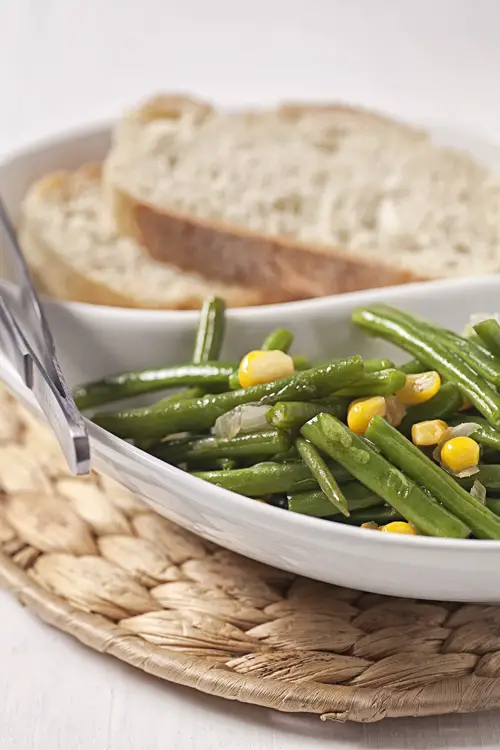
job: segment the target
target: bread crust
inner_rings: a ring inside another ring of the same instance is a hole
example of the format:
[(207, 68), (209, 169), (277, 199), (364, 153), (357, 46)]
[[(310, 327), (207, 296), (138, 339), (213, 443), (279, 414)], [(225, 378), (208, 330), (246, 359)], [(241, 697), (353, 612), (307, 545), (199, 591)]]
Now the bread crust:
[[(104, 173), (105, 193), (120, 233), (138, 241), (154, 260), (230, 284), (251, 285), (263, 290), (266, 299), (277, 302), (349, 292), (369, 288), (390, 286), (426, 280), (430, 277), (384, 263), (378, 259), (373, 261), (341, 249), (294, 241), (287, 238), (265, 236), (220, 222), (202, 219), (170, 210), (165, 210), (137, 199), (113, 181), (112, 156)], [(137, 126), (163, 117), (165, 112), (172, 116), (181, 111), (197, 112), (202, 119), (215, 111), (208, 104), (189, 97), (164, 95), (149, 100), (128, 115), (119, 127), (126, 126), (127, 118)], [(404, 128), (405, 132), (412, 134), (417, 142), (428, 138), (427, 134), (374, 113), (343, 105), (286, 103), (277, 109), (283, 116), (294, 118), (312, 111), (351, 112), (377, 122), (389, 122), (395, 128)]]
[(369, 288), (384, 287), (425, 280), (430, 277), (416, 275), (408, 270), (387, 266), (378, 261), (373, 262), (344, 253), (289, 241), (283, 238), (270, 238), (212, 222), (204, 221), (172, 212), (163, 212), (153, 207), (135, 200), (122, 191), (114, 189), (111, 197), (115, 219), (119, 233), (136, 239), (155, 260), (229, 284), (250, 285), (262, 289), (263, 296), (270, 301), (278, 302), (350, 292)]

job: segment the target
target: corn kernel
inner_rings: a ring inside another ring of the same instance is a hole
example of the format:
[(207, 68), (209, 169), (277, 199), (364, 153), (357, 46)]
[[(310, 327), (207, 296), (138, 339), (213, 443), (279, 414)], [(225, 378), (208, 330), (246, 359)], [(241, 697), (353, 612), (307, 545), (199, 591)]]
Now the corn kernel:
[(294, 374), (294, 368), (293, 359), (282, 351), (276, 350), (266, 351), (259, 350), (249, 352), (241, 361), (238, 372), (239, 380), (241, 387), (246, 388), (254, 385), (268, 383), (274, 380), (290, 376)]
[(418, 446), (427, 446), (436, 445), (440, 443), (449, 427), (446, 422), (442, 420), (436, 419), (415, 423), (411, 428), (412, 442)]
[(369, 521), (362, 524), (361, 524), (360, 528), (372, 530), (379, 530), (379, 527), (377, 523), (373, 521)]
[(412, 535), (416, 535), (417, 534), (415, 529), (410, 523), (398, 521), (394, 521), (380, 527), (380, 531), (384, 532), (393, 533)]
[(359, 435), (363, 435), (367, 428), (369, 423), (374, 416), (378, 415), (385, 417), (387, 409), (386, 403), (383, 397), (377, 396), (374, 397), (358, 399), (350, 403), (348, 410), (347, 423), (349, 428), (355, 433)]
[(441, 379), (438, 373), (434, 371), (424, 372), (425, 373), (411, 374), (406, 376), (406, 382), (404, 387), (395, 393), (397, 398), (401, 403), (407, 405), (414, 405), (426, 402), (436, 395), (440, 388), (441, 384)]
[(440, 458), (443, 465), (454, 474), (458, 474), (461, 472), (478, 464), (480, 456), (480, 448), (477, 442), (470, 437), (460, 436), (451, 439), (445, 442), (441, 449)]

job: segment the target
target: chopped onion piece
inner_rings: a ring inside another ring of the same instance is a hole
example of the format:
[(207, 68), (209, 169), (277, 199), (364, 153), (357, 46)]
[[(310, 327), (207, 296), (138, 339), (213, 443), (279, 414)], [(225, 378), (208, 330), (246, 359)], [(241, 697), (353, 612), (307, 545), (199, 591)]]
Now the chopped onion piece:
[(181, 432), (183, 433), (176, 433), (169, 435), (168, 435), (161, 439), (160, 443), (170, 442), (168, 441), (183, 439), (189, 437), (190, 433), (186, 432)]
[(438, 461), (436, 462), (441, 462), (441, 449), (443, 444), (439, 442), (433, 450), (432, 455), (433, 460)]
[(470, 337), (471, 335), (475, 334), (474, 326), (486, 320), (490, 319), (494, 319), (500, 323), (500, 313), (474, 313), (470, 315), (468, 323), (464, 327), (461, 335), (466, 338)]
[(479, 472), (479, 467), (476, 465), (463, 470), (463, 471), (457, 473), (452, 475), (460, 478), (467, 478), (476, 474)]
[(385, 398), (387, 410), (386, 417), (387, 422), (392, 426), (397, 427), (400, 425), (406, 415), (407, 411), (406, 406), (399, 401), (395, 396), (389, 396)]
[(241, 433), (246, 433), (255, 432), (270, 427), (266, 419), (266, 415), (270, 408), (268, 405), (264, 405), (257, 403), (250, 403), (244, 405), (238, 406), (222, 415), (216, 421), (213, 430), (212, 430), (216, 437), (231, 439)]
[(447, 436), (446, 440), (456, 437), (468, 437), (472, 434), (477, 431), (479, 427), (477, 423), (471, 422), (465, 422), (451, 428), (451, 438)]
[(486, 504), (487, 492), (486, 488), (479, 480), (475, 480), (471, 489), (470, 494), (477, 499), (484, 505)]

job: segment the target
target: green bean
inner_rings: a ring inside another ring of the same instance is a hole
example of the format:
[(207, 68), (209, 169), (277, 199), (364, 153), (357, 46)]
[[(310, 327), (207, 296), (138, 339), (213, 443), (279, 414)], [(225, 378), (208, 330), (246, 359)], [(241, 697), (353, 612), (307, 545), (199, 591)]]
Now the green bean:
[(417, 326), (420, 332), (424, 330), (433, 337), (438, 337), (446, 342), (450, 349), (461, 357), (482, 376), (496, 385), (500, 385), (500, 363), (482, 343), (477, 336), (465, 338), (445, 328), (441, 328), (425, 318), (391, 308), (392, 314), (401, 321)]
[[(193, 356), (193, 364), (197, 365), (206, 363), (211, 359), (218, 360), (224, 334), (225, 320), (225, 302), (217, 298), (208, 298), (204, 303), (200, 315), (200, 319), (195, 340)], [(201, 397), (208, 390), (198, 387), (185, 390), (173, 396), (168, 396), (155, 404), (160, 408), (167, 402)]]
[[(481, 443), (481, 464), (483, 465), (488, 464), (486, 465), (498, 464), (499, 458), (499, 453), (498, 449), (492, 448)], [(474, 439), (478, 442), (477, 435)]]
[(452, 351), (467, 363), (470, 367), (487, 380), (498, 385), (500, 381), (500, 362), (482, 345), (470, 339), (466, 339), (447, 329), (436, 326), (422, 317), (411, 315), (400, 310), (394, 310), (393, 313), (398, 319), (411, 325), (416, 324), (421, 335), (423, 330), (430, 336), (440, 338), (448, 347)]
[(346, 418), (349, 400), (338, 397), (330, 400), (328, 403), (292, 402), (281, 402), (274, 405), (266, 414), (266, 418), (270, 425), (276, 428), (286, 430), (298, 430), (306, 422), (318, 414), (324, 412), (332, 414), (341, 419)]
[(180, 402), (165, 405), (162, 409), (152, 409), (148, 407), (127, 410), (116, 413), (102, 413), (94, 416), (94, 422), (104, 428), (123, 438), (155, 438), (160, 439), (166, 435), (181, 432), (202, 431), (211, 427), (219, 416), (242, 404), (256, 402), (272, 405), (280, 401), (312, 400), (325, 396), (359, 378), (363, 371), (363, 363), (360, 357), (354, 357), (302, 372), (290, 377), (277, 380), (267, 384), (258, 385), (239, 390), (213, 395), (209, 394), (198, 399), (190, 399)]
[(294, 365), (295, 371), (301, 371), (306, 370), (311, 368), (311, 364), (309, 358), (304, 355), (294, 355), (292, 358)]
[(417, 356), (429, 366), (434, 368), (444, 377), (455, 383), (472, 404), (494, 425), (500, 425), (500, 396), (486, 380), (475, 372), (473, 368), (451, 349), (449, 342), (445, 337), (432, 335), (427, 329), (421, 330), (418, 323), (411, 323), (411, 316), (405, 316), (385, 305), (377, 305), (367, 308), (359, 308), (353, 312), (352, 318), (355, 323), (372, 334), (381, 336)]
[(463, 398), (457, 386), (452, 383), (446, 383), (441, 386), (438, 392), (434, 397), (423, 403), (408, 408), (407, 413), (399, 427), (400, 431), (404, 434), (410, 434), (412, 425), (419, 422), (435, 419), (440, 419), (447, 420), (461, 408), (463, 404)]
[(199, 387), (191, 387), (193, 388), (188, 388), (177, 393), (167, 396), (156, 402), (150, 408), (162, 408), (166, 403), (170, 403), (187, 400), (187, 399), (198, 398), (204, 395), (205, 391)]
[(298, 438), (295, 444), (299, 454), (305, 464), (309, 469), (330, 504), (345, 516), (349, 516), (349, 511), (346, 500), (338, 484), (334, 478), (327, 465), (317, 449), (306, 440)]
[(489, 510), (495, 514), (495, 515), (500, 516), (500, 498), (489, 498), (486, 503)]
[(476, 479), (480, 482), (491, 492), (496, 493), (500, 492), (500, 465), (496, 464), (488, 464), (479, 466), (479, 473), (471, 478)]
[(478, 336), (481, 342), (491, 353), (497, 357), (500, 357), (500, 325), (498, 321), (492, 318), (483, 321), (473, 326), (474, 330)]
[(486, 348), (479, 342), (469, 339), (465, 339), (456, 334), (446, 330), (438, 329), (432, 329), (439, 333), (443, 333), (451, 347), (455, 347), (465, 361), (481, 375), (488, 380), (496, 385), (500, 385), (500, 361)]
[(460, 355), (467, 363), (481, 375), (488, 380), (496, 384), (500, 384), (500, 363), (484, 345), (477, 336), (465, 338), (447, 329), (439, 327), (427, 320), (419, 316), (411, 315), (400, 310), (395, 311), (401, 320), (405, 320), (412, 324), (417, 324), (420, 331), (425, 330), (433, 336), (438, 336), (448, 343), (449, 347), (456, 353)]
[[(341, 515), (332, 505), (326, 496), (320, 489), (305, 492), (288, 494), (288, 510), (317, 517), (324, 517), (337, 516)], [(350, 513), (363, 509), (381, 505), (383, 501), (359, 482), (353, 481), (346, 484), (341, 488), (347, 503)]]
[(335, 509), (332, 504), (321, 490), (317, 489), (306, 492), (295, 493), (288, 495), (288, 510), (305, 515), (322, 518), (333, 516)]
[(357, 436), (338, 420), (328, 414), (322, 414), (302, 426), (302, 434), (312, 442), (321, 450), (344, 466), (352, 475), (384, 500), (408, 521), (414, 524), (422, 533), (432, 536), (464, 538), (470, 534), (469, 528), (440, 505), (431, 495), (427, 493), (393, 466), (368, 443)]
[[(393, 369), (399, 369), (391, 360), (383, 358), (369, 358), (364, 360), (364, 373), (374, 373), (382, 371), (380, 370)], [(329, 359), (320, 362), (319, 364), (327, 364), (333, 360)], [(295, 362), (296, 357), (294, 357)]]
[(194, 440), (184, 441), (177, 441), (171, 440), (158, 444), (151, 450), (152, 454), (171, 464), (190, 463), (200, 459), (238, 458), (251, 456), (261, 460), (265, 456), (271, 456), (289, 449), (292, 441), (287, 433), (277, 430), (269, 430), (261, 432), (238, 435), (232, 439), (227, 438), (205, 437)]
[(398, 369), (406, 374), (418, 374), (426, 371), (426, 366), (422, 364), (423, 363), (416, 359), (413, 359), (402, 365), (398, 366)]
[(354, 398), (367, 396), (387, 396), (392, 395), (398, 390), (404, 387), (406, 380), (406, 376), (403, 372), (393, 369), (388, 369), (377, 372), (366, 373), (358, 382), (353, 383), (342, 389), (336, 392), (336, 395)]
[(373, 358), (364, 360), (365, 373), (372, 373), (379, 372), (385, 370), (398, 369), (391, 360), (378, 358)]
[(217, 360), (219, 358), (223, 342), (225, 330), (225, 301), (216, 297), (212, 297), (205, 300), (201, 310), (199, 324), (194, 346), (193, 361), (194, 364), (202, 364), (206, 362)]
[(392, 463), (438, 498), (443, 506), (471, 528), (475, 536), (486, 539), (500, 539), (500, 521), (478, 500), (461, 487), (452, 477), (385, 421), (376, 417), (370, 421), (365, 436), (374, 443)]
[[(218, 486), (249, 497), (257, 497), (285, 493), (294, 493), (318, 488), (317, 483), (307, 466), (300, 462), (279, 463), (271, 462), (267, 462), (254, 465), (250, 468), (237, 469), (233, 471), (218, 471), (196, 472), (193, 475)], [(329, 463), (328, 466), (339, 483), (350, 480), (350, 475), (341, 467), (336, 468), (334, 463)]]
[(295, 336), (289, 330), (282, 328), (278, 328), (271, 332), (264, 341), (260, 349), (266, 351), (275, 350), (279, 350), (287, 353), (292, 345)]
[(372, 522), (378, 525), (384, 525), (392, 522), (405, 520), (404, 517), (393, 508), (386, 505), (382, 505), (370, 509), (354, 511), (349, 518), (342, 518), (338, 517), (333, 520), (346, 524), (360, 526), (363, 524)]
[(101, 379), (76, 388), (73, 395), (78, 408), (83, 410), (148, 393), (184, 386), (202, 386), (208, 390), (227, 390), (229, 383), (229, 377), (234, 370), (234, 363), (205, 363), (200, 365), (188, 364), (126, 373)]
[(483, 464), (479, 466), (479, 472), (469, 477), (463, 478), (457, 478), (457, 481), (460, 485), (468, 490), (472, 487), (475, 480), (479, 481), (489, 492), (500, 492), (500, 465), (496, 464)]
[(272, 459), (273, 462), (287, 462), (300, 460), (299, 459), (298, 453), (294, 444), (289, 450), (282, 453), (276, 454)]
[(237, 461), (232, 458), (228, 458), (210, 459), (203, 457), (190, 462), (184, 462), (177, 465), (188, 473), (208, 471), (222, 471), (226, 473), (241, 468), (242, 464), (240, 460)]

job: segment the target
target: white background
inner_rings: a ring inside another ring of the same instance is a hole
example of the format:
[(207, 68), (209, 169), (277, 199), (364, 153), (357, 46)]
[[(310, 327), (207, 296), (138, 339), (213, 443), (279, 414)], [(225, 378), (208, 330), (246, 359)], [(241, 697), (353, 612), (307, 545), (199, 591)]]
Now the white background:
[[(0, 0), (0, 153), (27, 143), (32, 139), (88, 121), (116, 115), (123, 106), (162, 89), (197, 93), (225, 104), (271, 102), (279, 97), (334, 98), (363, 103), (423, 122), (450, 125), (500, 144), (500, 2), (493, 0), (239, 0)], [(107, 657), (96, 654), (36, 621), (2, 592), (0, 602), (0, 749), (5, 750), (272, 750), (380, 748), (385, 750), (483, 748), (497, 748), (500, 740), (500, 712), (468, 717), (393, 721), (371, 726), (321, 724), (318, 719), (289, 716), (226, 702), (151, 679)]]

